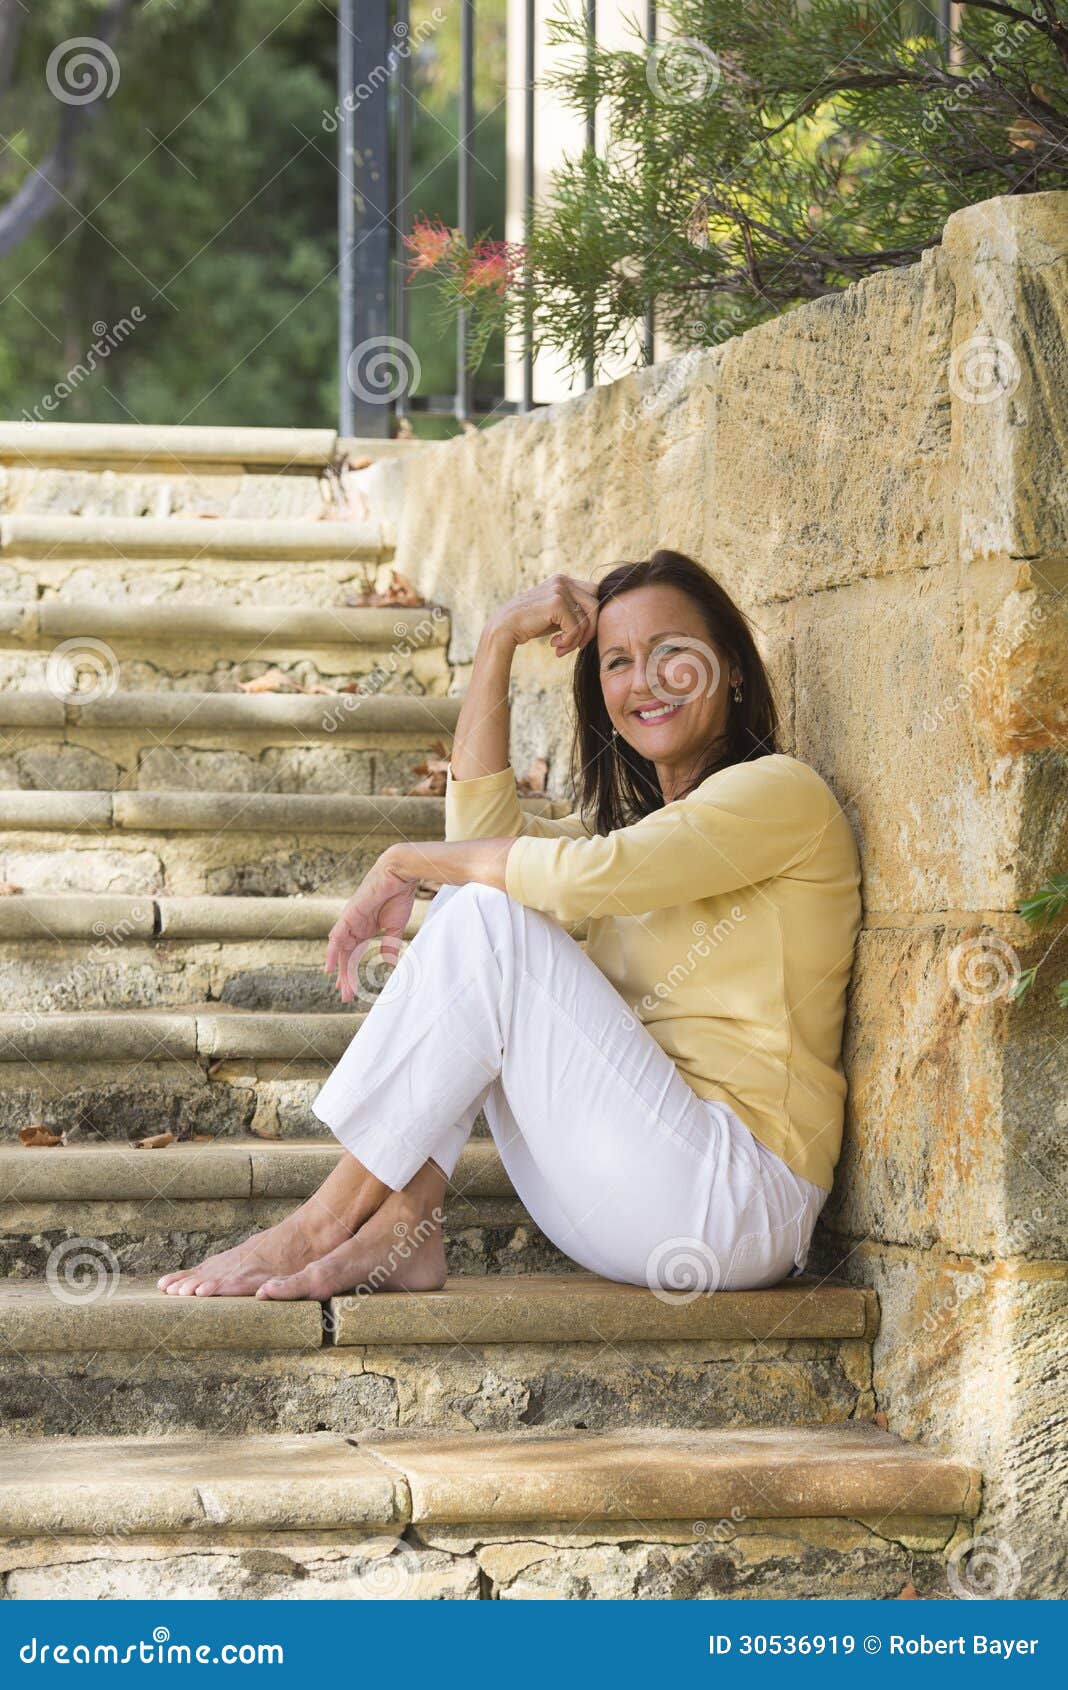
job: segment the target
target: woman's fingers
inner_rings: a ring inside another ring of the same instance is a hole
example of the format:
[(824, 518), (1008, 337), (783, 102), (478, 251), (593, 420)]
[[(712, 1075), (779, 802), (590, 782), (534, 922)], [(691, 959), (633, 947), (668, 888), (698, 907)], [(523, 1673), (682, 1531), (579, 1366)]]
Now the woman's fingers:
[(369, 935), (363, 931), (367, 926), (366, 916), (353, 904), (348, 904), (329, 933), (324, 969), (328, 973), (338, 972), (340, 981), (341, 974), (346, 971), (353, 950)]
[(551, 642), (558, 656), (579, 648), (590, 640), (595, 632), (597, 612), (599, 608), (596, 589), (593, 585), (568, 577), (562, 595), (562, 614), (558, 619), (560, 623), (560, 632), (553, 636)]

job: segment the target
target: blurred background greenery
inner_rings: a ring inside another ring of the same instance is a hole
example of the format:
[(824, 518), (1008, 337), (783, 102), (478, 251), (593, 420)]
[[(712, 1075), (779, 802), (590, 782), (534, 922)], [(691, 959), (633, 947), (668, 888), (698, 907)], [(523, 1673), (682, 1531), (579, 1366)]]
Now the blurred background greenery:
[[(337, 413), (336, 136), (322, 126), (336, 105), (336, 5), (317, 0), (133, 0), (114, 43), (121, 74), (111, 98), (98, 100), (72, 146), (73, 171), (50, 210), (0, 256), (0, 417), (29, 415), (84, 357), (96, 334), (140, 309), (136, 329), (46, 416), (52, 421), (331, 426)], [(45, 82), (49, 55), (62, 40), (99, 33), (110, 0), (0, 0), (0, 208), (9, 205), (52, 155), (64, 111)], [(459, 8), (445, 7), (446, 18), (413, 52), (412, 212), (455, 222)], [(477, 229), (503, 236), (505, 181), (505, 0), (478, 0), (475, 199)], [(454, 340), (441, 329), (431, 284), (411, 288), (411, 338), (423, 369), (418, 392), (449, 393), (455, 382)], [(481, 377), (496, 386), (502, 353), (498, 343), (488, 353)], [(433, 11), (435, 0), (412, 0), (412, 33)], [(419, 420), (418, 432), (452, 432), (456, 423), (445, 418)]]

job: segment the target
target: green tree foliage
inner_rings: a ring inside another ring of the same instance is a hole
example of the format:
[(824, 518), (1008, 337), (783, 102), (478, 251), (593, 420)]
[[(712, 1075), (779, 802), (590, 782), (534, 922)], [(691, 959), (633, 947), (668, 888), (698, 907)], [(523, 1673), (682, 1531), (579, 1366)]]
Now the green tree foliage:
[[(0, 256), (0, 416), (34, 415), (67, 420), (324, 425), (336, 416), (337, 136), (323, 121), (336, 107), (336, 8), (319, 0), (74, 0), (0, 0), (0, 222), (42, 175), (60, 185), (45, 213)], [(447, 22), (414, 49), (413, 211), (455, 215), (457, 19), (449, 7)], [(478, 221), (503, 225), (503, 0), (492, 0), (480, 35)], [(57, 45), (76, 37), (107, 36), (120, 71), (112, 89), (76, 121), (67, 176), (54, 167), (70, 111), (49, 87), (45, 68)], [(454, 382), (451, 349), (429, 325), (425, 300), (414, 298), (413, 339), (423, 365), (422, 390), (448, 391)], [(85, 357), (100, 327), (129, 322), (136, 306), (143, 320), (51, 409), (40, 404)], [(413, 29), (435, 0), (419, 0), (412, 8)]]
[(992, 196), (1068, 187), (1068, 7), (1063, 0), (978, 0), (961, 8), (959, 34), (940, 41), (930, 7), (863, 0), (664, 0), (661, 45), (650, 51), (633, 21), (634, 48), (588, 48), (583, 16), (567, 12), (550, 26), (567, 62), (550, 80), (579, 112), (595, 104), (606, 128), (606, 141), (567, 160), (537, 213), (528, 255), (536, 341), (580, 363), (586, 353), (635, 355), (635, 323), (652, 300), (661, 330), (678, 346), (710, 344), (797, 304), (837, 290), (875, 271), (916, 261), (954, 210)]

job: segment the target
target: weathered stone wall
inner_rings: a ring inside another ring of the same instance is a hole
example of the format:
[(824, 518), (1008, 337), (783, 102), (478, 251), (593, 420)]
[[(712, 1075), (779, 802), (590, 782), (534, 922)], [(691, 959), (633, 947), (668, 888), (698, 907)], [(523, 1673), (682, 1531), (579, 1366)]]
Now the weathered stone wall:
[[(980, 1530), (992, 1536), (995, 1594), (1057, 1595), (1060, 1503), (1068, 1473), (1057, 1365), (1064, 1337), (1066, 1019), (1055, 1005), (1056, 951), (1024, 1006), (1009, 1003), (1008, 981), (1046, 948), (1013, 910), (1050, 872), (1068, 870), (1068, 690), (1063, 593), (1068, 577), (1068, 194), (992, 200), (955, 215), (921, 265), (879, 275), (704, 353), (686, 355), (578, 398), (365, 472), (368, 488), (398, 525), (399, 567), (452, 613), (452, 657), (462, 673), (492, 605), (559, 568), (586, 577), (665, 545), (687, 550), (711, 567), (754, 619), (782, 701), (783, 748), (811, 762), (831, 783), (856, 828), (864, 869), (865, 916), (851, 998), (846, 1052), (851, 1092), (844, 1158), (818, 1233), (814, 1264), (877, 1289), (883, 1306), (874, 1385), (891, 1429), (981, 1464), (987, 1480)], [(554, 791), (565, 792), (569, 671), (544, 645), (519, 653), (513, 749), (517, 769), (546, 754)]]

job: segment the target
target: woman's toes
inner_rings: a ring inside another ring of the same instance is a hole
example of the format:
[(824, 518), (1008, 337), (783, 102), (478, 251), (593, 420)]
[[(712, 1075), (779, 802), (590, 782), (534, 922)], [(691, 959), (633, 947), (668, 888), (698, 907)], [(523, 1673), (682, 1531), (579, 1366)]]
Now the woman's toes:
[(196, 1284), (194, 1290), (194, 1294), (198, 1296), (212, 1295), (216, 1291), (217, 1281), (206, 1279)]
[(326, 1277), (317, 1263), (313, 1263), (293, 1274), (273, 1277), (265, 1281), (255, 1294), (262, 1297), (295, 1300), (321, 1300), (331, 1293), (325, 1289)]

